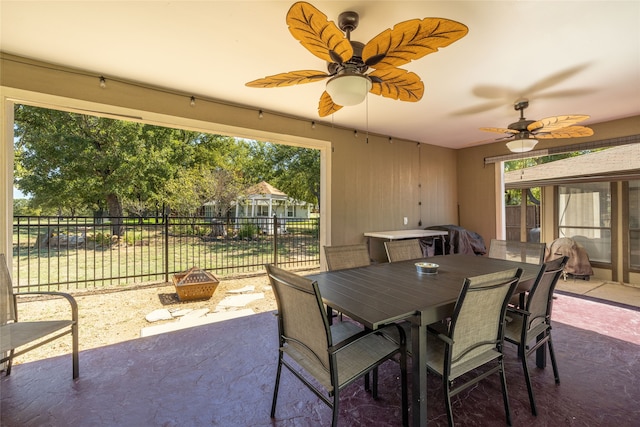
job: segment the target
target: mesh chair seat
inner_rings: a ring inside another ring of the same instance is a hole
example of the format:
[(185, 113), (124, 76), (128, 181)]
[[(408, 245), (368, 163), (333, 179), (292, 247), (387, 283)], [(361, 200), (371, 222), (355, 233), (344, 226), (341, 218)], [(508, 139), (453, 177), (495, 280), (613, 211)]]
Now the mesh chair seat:
[[(496, 351), (495, 345), (462, 362), (451, 366), (451, 370), (448, 378), (452, 380), (464, 374), (488, 363), (502, 356), (500, 352)], [(445, 359), (445, 343), (435, 335), (427, 334), (427, 363), (435, 372), (442, 376), (444, 372), (443, 371)]]
[(73, 324), (73, 320), (62, 320), (58, 321), (19, 322), (5, 325), (0, 329), (0, 354), (25, 345), (59, 331), (65, 329), (70, 328)]
[[(524, 320), (524, 316), (520, 313), (509, 311), (508, 316), (509, 320), (506, 324), (505, 331), (505, 339), (517, 345), (521, 345), (522, 331)], [(538, 336), (545, 331), (549, 326), (545, 323), (539, 323), (535, 326), (528, 329), (527, 335), (533, 338)]]
[[(390, 354), (396, 354), (399, 348), (395, 343), (376, 334), (371, 334), (346, 346), (337, 354), (337, 363), (338, 385), (341, 388), (367, 373), (373, 365), (377, 364), (382, 360), (386, 360)], [(334, 390), (331, 379), (331, 373), (317, 359), (310, 357), (308, 353), (294, 345), (286, 345), (282, 350), (323, 385), (329, 394), (333, 394)], [(356, 332), (363, 332), (360, 328)], [(348, 322), (340, 322), (343, 324)]]

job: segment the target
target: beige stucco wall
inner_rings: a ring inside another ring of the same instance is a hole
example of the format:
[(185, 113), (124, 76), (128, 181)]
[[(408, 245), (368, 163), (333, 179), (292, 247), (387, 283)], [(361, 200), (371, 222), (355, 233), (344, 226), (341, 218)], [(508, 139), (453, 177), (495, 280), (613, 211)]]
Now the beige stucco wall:
[[(14, 102), (85, 112), (174, 127), (181, 127), (208, 132), (316, 148), (321, 151), (322, 166), (321, 209), (321, 245), (365, 242), (363, 232), (393, 229), (407, 229), (439, 224), (457, 223), (457, 193), (456, 154), (454, 150), (393, 138), (393, 143), (389, 143), (388, 136), (369, 135), (367, 143), (366, 129), (360, 129), (358, 137), (354, 137), (353, 129), (341, 129), (319, 120), (313, 128), (310, 121), (264, 112), (260, 119), (257, 109), (227, 104), (198, 98), (195, 107), (189, 106), (189, 95), (127, 82), (108, 80), (106, 88), (100, 88), (98, 76), (89, 75), (85, 72), (40, 63), (8, 55), (1, 55), (0, 94), (3, 101), (2, 120), (2, 185), (0, 196), (1, 219), (0, 240), (1, 251), (10, 254), (12, 170), (12, 107)], [(405, 216), (409, 224), (402, 224)]]

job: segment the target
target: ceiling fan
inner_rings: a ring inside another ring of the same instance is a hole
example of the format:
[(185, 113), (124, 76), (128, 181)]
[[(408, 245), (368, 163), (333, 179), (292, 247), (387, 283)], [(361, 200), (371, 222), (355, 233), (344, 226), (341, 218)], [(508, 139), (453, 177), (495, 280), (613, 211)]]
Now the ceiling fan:
[(573, 126), (574, 124), (588, 119), (591, 116), (585, 115), (567, 115), (550, 117), (540, 120), (527, 120), (524, 116), (524, 109), (528, 107), (529, 101), (525, 99), (520, 99), (514, 105), (514, 109), (520, 112), (520, 117), (518, 121), (510, 124), (507, 128), (502, 128), (484, 127), (479, 129), (483, 131), (509, 134), (509, 136), (496, 139), (498, 141), (508, 139), (507, 146), (512, 152), (524, 152), (532, 150), (537, 143), (539, 139), (565, 138), (584, 137), (590, 136), (594, 133), (592, 129), (584, 126)]
[(322, 117), (335, 113), (346, 105), (356, 105), (364, 100), (368, 92), (385, 97), (403, 101), (416, 102), (422, 98), (425, 86), (416, 73), (396, 68), (447, 46), (465, 36), (469, 30), (465, 25), (451, 20), (440, 18), (415, 19), (402, 22), (382, 32), (365, 44), (350, 39), (351, 32), (357, 28), (359, 21), (358, 13), (350, 11), (339, 14), (338, 26), (332, 21), (328, 21), (327, 16), (307, 2), (295, 2), (289, 10), (286, 19), (291, 34), (310, 52), (327, 63), (328, 72), (312, 70), (301, 70), (277, 74), (245, 83), (248, 87), (266, 88), (288, 86), (314, 82), (328, 78), (325, 91), (321, 96), (317, 113)]

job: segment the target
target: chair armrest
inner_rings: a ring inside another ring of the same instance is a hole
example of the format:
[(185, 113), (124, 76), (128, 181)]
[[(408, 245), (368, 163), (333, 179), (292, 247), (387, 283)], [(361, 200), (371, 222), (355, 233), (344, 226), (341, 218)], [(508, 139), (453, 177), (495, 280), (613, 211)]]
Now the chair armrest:
[(376, 334), (382, 336), (381, 331), (386, 328), (396, 327), (398, 329), (401, 342), (401, 345), (405, 345), (406, 341), (406, 337), (403, 328), (398, 324), (390, 324), (375, 330), (365, 330), (349, 337), (342, 341), (329, 347), (329, 353), (334, 353), (339, 351), (347, 347), (357, 341), (367, 336), (372, 334)]
[(441, 340), (447, 344), (452, 345), (454, 344), (454, 341), (448, 336), (444, 334), (441, 333), (436, 336)]
[(455, 341), (451, 339), (446, 333), (446, 331), (438, 330), (440, 329), (434, 326), (438, 324), (434, 324), (430, 325), (427, 325), (427, 333), (433, 335), (442, 341), (449, 345), (453, 345)]
[(356, 341), (362, 338), (378, 331), (379, 330), (363, 330), (363, 331), (351, 336), (340, 342), (329, 347), (329, 353), (333, 353), (339, 351), (355, 342)]
[(29, 295), (44, 295), (57, 296), (65, 298), (69, 303), (71, 308), (72, 320), (76, 322), (78, 321), (78, 308), (77, 303), (74, 297), (67, 293), (51, 291), (33, 291), (29, 292), (22, 292), (18, 294), (14, 294), (14, 299), (16, 296)]
[(523, 315), (530, 315), (530, 313), (529, 311), (518, 308), (512, 307), (507, 307), (507, 314), (510, 313), (517, 313)]

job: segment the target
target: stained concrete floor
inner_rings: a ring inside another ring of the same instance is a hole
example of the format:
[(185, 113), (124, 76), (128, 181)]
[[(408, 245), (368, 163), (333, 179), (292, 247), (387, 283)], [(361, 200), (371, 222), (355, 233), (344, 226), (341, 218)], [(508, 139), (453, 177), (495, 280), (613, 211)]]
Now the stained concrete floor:
[[(273, 313), (263, 313), (133, 340), (80, 352), (80, 379), (71, 380), (71, 357), (67, 355), (17, 365), (10, 376), (0, 376), (0, 426), (19, 426), (309, 426), (330, 425), (331, 411), (289, 373), (283, 373), (275, 420), (269, 417), (277, 357), (277, 325)], [(532, 368), (532, 374), (539, 415), (531, 415), (521, 364), (512, 345), (506, 349), (506, 369), (513, 424), (541, 426), (640, 426), (640, 408), (636, 402), (640, 393), (640, 309), (602, 302), (589, 297), (570, 296), (560, 290), (554, 303), (554, 341), (561, 379), (560, 386), (554, 383), (552, 370)], [(358, 381), (346, 389), (341, 400), (340, 426), (400, 426), (400, 392), (397, 363), (387, 362), (380, 370), (379, 400), (373, 400)], [(488, 379), (454, 397), (454, 418), (458, 426), (504, 426), (505, 421), (498, 377)], [(441, 383), (429, 375), (427, 393), (429, 425), (438, 426), (446, 425)], [(561, 287), (590, 285), (586, 283), (563, 283)]]
[(640, 307), (640, 284), (625, 284), (617, 282), (607, 281), (596, 279), (585, 280), (573, 278), (568, 278), (564, 280), (561, 278), (558, 282), (556, 288), (556, 292), (571, 295), (577, 295), (596, 300), (607, 301), (614, 303), (635, 307)]

